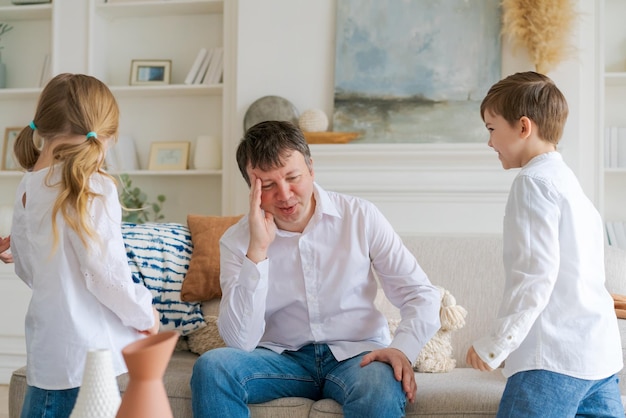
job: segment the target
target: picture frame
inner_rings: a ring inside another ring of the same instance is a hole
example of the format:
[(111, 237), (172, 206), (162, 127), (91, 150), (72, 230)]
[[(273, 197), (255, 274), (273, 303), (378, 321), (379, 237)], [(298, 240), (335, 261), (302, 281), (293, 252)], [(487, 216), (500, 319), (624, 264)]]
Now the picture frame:
[(131, 68), (130, 85), (170, 85), (172, 60), (131, 60)]
[(21, 169), (14, 158), (13, 150), (15, 142), (17, 136), (21, 131), (25, 127), (6, 127), (5, 130), (4, 139), (2, 149), (2, 158), (1, 169), (7, 171), (17, 171)]
[(188, 163), (190, 147), (190, 141), (180, 141), (178, 142), (155, 142), (151, 144), (149, 163), (148, 170), (186, 170), (188, 167)]

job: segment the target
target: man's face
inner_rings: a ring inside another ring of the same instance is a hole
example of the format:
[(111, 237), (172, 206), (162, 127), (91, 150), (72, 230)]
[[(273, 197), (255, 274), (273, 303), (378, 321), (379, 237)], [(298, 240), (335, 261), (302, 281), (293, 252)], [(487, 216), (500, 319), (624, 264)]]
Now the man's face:
[(257, 168), (252, 169), (249, 165), (247, 171), (253, 188), (257, 177), (261, 180), (261, 208), (266, 212), (273, 213), (277, 228), (293, 232), (302, 232), (308, 223), (315, 210), (315, 201), (313, 195), (313, 188), (314, 176), (313, 169), (308, 167), (303, 156), (300, 152), (294, 151), (283, 159), (284, 166), (264, 171)]

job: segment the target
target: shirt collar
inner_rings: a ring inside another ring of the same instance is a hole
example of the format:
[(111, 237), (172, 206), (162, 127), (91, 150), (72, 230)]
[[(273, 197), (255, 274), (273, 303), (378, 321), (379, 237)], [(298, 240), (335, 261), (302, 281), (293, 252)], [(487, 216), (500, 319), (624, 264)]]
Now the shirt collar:
[(544, 153), (543, 153), (536, 156), (531, 159), (526, 165), (527, 166), (541, 161), (550, 159), (555, 160), (562, 160), (562, 155), (557, 151), (552, 151)]

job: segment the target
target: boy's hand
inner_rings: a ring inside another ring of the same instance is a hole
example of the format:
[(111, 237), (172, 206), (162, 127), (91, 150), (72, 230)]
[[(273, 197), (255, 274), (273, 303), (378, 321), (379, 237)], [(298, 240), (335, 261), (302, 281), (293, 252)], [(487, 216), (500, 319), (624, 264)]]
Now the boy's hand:
[(482, 371), (492, 371), (493, 369), (479, 357), (472, 345), (468, 350), (466, 357), (466, 361), (468, 365), (469, 365), (475, 369)]

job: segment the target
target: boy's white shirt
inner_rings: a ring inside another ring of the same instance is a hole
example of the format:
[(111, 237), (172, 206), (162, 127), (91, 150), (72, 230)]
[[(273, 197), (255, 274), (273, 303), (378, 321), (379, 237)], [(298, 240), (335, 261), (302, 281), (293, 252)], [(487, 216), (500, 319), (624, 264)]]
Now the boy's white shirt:
[(490, 335), (475, 342), (474, 348), (479, 356), (492, 368), (496, 368), (506, 359), (503, 374), (508, 377), (520, 371), (539, 369), (551, 371), (582, 379), (594, 380), (607, 377), (619, 371), (623, 367), (620, 335), (611, 297), (605, 286), (603, 221), (592, 203), (585, 195), (575, 175), (567, 166), (558, 152), (550, 152), (536, 156), (523, 167), (513, 182), (505, 211), (503, 233), (505, 288), (499, 314), (493, 331)]

